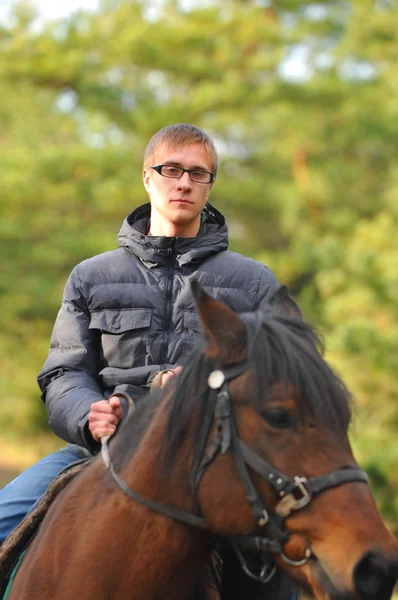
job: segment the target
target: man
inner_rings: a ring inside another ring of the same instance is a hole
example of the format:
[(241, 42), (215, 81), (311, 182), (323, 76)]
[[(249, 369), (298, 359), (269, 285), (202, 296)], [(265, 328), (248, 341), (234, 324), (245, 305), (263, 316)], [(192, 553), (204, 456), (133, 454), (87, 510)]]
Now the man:
[(190, 281), (193, 276), (215, 297), (221, 299), (239, 313), (259, 308), (277, 282), (268, 268), (253, 260), (228, 251), (227, 227), (223, 216), (207, 202), (218, 168), (218, 156), (213, 141), (205, 132), (191, 125), (178, 124), (162, 128), (149, 142), (144, 158), (143, 181), (150, 203), (134, 210), (124, 222), (118, 237), (119, 248), (84, 261), (73, 270), (65, 288), (63, 302), (54, 327), (49, 355), (38, 377), (52, 430), (71, 445), (48, 456), (25, 472), (0, 492), (0, 544), (38, 500), (61, 470), (82, 458), (98, 451), (101, 436), (114, 433), (123, 416), (125, 398), (139, 401), (155, 380), (162, 384), (179, 370), (200, 328), (190, 290)]

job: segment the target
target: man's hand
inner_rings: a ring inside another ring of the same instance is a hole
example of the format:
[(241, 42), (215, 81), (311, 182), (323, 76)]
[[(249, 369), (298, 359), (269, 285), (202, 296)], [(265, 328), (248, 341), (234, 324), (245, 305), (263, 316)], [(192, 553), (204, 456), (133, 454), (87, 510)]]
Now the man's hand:
[(158, 372), (155, 377), (152, 383), (152, 389), (159, 388), (163, 388), (168, 381), (180, 372), (182, 368), (180, 365), (172, 369), (168, 369)]
[(120, 398), (116, 396), (111, 396), (109, 401), (104, 400), (102, 401), (94, 402), (91, 407), (88, 417), (89, 430), (92, 436), (95, 441), (100, 441), (101, 437), (108, 435), (112, 435), (115, 431), (118, 424), (121, 418), (122, 414)]
[(167, 381), (168, 381), (176, 375), (182, 370), (182, 366), (178, 366), (173, 369), (169, 369), (165, 372), (164, 372), (162, 377), (160, 386), (163, 387), (166, 385)]

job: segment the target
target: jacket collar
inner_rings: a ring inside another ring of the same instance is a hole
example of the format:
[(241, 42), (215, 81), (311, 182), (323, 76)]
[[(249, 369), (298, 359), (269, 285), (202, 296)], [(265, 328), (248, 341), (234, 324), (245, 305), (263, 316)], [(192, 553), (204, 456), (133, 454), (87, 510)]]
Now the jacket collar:
[(134, 210), (124, 221), (118, 236), (118, 246), (126, 248), (151, 267), (160, 264), (165, 264), (168, 260), (168, 250), (173, 244), (175, 258), (180, 265), (199, 262), (212, 255), (228, 248), (228, 229), (223, 215), (208, 202), (202, 212), (200, 229), (196, 237), (192, 238), (176, 237), (164, 237), (148, 236), (150, 213), (150, 204), (146, 203)]

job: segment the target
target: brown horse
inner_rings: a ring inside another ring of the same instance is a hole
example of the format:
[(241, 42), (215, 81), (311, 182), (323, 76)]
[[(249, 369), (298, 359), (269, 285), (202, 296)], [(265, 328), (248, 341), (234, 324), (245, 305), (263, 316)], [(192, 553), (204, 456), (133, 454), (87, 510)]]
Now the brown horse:
[[(365, 476), (353, 458), (347, 434), (351, 414), (347, 389), (322, 359), (315, 331), (300, 318), (298, 309), (282, 287), (273, 297), (267, 310), (240, 316), (209, 296), (195, 283), (193, 289), (207, 342), (193, 352), (177, 379), (158, 395), (146, 398), (126, 421), (110, 444), (110, 458), (98, 456), (56, 499), (29, 548), (15, 579), (9, 600), (156, 600), (186, 600), (217, 545), (234, 547), (244, 570), (261, 580), (271, 579), (273, 569), (261, 563), (261, 557), (270, 556), (277, 566), (319, 600), (389, 600), (397, 577), (398, 547), (378, 513)], [(220, 597), (231, 598), (268, 598), (263, 583), (254, 583), (253, 592), (238, 590), (239, 573), (226, 567)], [(252, 556), (260, 567), (252, 567)]]

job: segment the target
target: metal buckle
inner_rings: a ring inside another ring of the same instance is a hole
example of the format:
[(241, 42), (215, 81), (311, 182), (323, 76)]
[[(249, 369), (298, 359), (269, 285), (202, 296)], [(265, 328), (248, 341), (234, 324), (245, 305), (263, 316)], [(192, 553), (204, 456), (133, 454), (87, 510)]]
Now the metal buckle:
[[(292, 494), (296, 501), (294, 508), (291, 510), (299, 510), (305, 506), (311, 501), (312, 497), (305, 486), (305, 483), (307, 483), (307, 479), (305, 477), (301, 477), (295, 476), (294, 479), (296, 486)], [(296, 493), (298, 490), (302, 494), (302, 498), (297, 498)]]
[(278, 515), (284, 518), (288, 517), (293, 511), (296, 511), (306, 506), (310, 502), (312, 498), (305, 486), (307, 479), (303, 477), (294, 476), (294, 482), (295, 486), (292, 491), (292, 492), (283, 497), (276, 506), (275, 511)]

